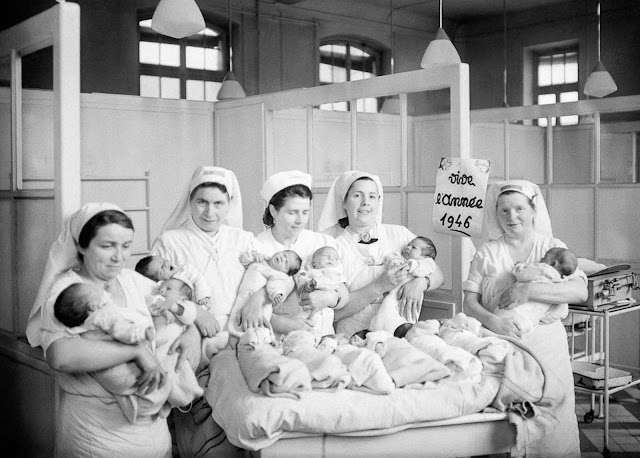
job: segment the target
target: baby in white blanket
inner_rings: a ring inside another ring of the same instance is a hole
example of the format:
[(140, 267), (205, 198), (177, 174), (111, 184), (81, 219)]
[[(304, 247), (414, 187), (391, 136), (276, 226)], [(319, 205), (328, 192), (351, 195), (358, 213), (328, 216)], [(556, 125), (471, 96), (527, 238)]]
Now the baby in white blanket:
[[(402, 249), (401, 255), (393, 255), (388, 257), (385, 261), (387, 269), (400, 265), (407, 264), (409, 273), (414, 277), (428, 277), (435, 271), (436, 267), (435, 260), (437, 253), (435, 246), (428, 237), (418, 236)], [(385, 297), (378, 311), (371, 321), (368, 330), (375, 331), (383, 330), (393, 334), (397, 328), (408, 321), (405, 317), (401, 316), (399, 309), (398, 293), (402, 285), (399, 285), (390, 291)]]
[[(552, 283), (567, 281), (566, 277), (572, 274), (576, 271), (578, 264), (577, 256), (567, 248), (555, 247), (548, 250), (539, 263), (517, 263), (512, 272), (514, 278), (509, 278), (508, 282), (497, 286), (497, 291), (503, 291), (515, 282), (537, 282)], [(562, 304), (552, 305), (547, 303), (532, 301), (521, 304), (511, 309), (502, 309), (497, 307), (501, 294), (496, 294), (488, 306), (497, 316), (508, 316), (514, 319), (518, 328), (524, 333), (531, 332), (543, 319), (551, 321), (564, 318), (568, 312), (568, 304)]]

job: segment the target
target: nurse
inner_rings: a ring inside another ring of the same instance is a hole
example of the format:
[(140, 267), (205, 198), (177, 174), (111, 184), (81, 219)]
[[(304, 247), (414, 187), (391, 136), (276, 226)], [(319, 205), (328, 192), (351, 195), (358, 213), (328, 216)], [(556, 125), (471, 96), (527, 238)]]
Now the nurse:
[(368, 329), (371, 320), (379, 308), (384, 294), (399, 285), (405, 283), (399, 290), (399, 312), (409, 321), (415, 322), (419, 316), (425, 291), (439, 288), (444, 282), (443, 274), (438, 267), (430, 277), (413, 278), (409, 273), (406, 266), (400, 266), (386, 271), (384, 265), (384, 258), (398, 252), (417, 236), (403, 226), (382, 223), (383, 188), (378, 176), (360, 171), (347, 171), (335, 179), (329, 191), (318, 225), (321, 232), (335, 235), (337, 247), (342, 259), (350, 297), (348, 304), (343, 308), (335, 311), (336, 332), (351, 335), (361, 330)]
[[(209, 313), (199, 306), (196, 325), (202, 336), (212, 336), (221, 330), (226, 330), (229, 315), (245, 270), (239, 259), (241, 253), (254, 249), (254, 235), (242, 229), (242, 204), (240, 191), (236, 177), (232, 171), (220, 167), (198, 166), (194, 172), (177, 206), (166, 222), (160, 235), (153, 244), (150, 254), (160, 256), (177, 265), (190, 263), (204, 275), (212, 292)], [(223, 429), (213, 421), (210, 408), (203, 399), (195, 403), (189, 413), (174, 412), (176, 436), (181, 456), (193, 456), (206, 444), (207, 449), (222, 456), (237, 453), (235, 447), (229, 443)]]
[[(266, 229), (256, 237), (256, 249), (267, 258), (281, 250), (293, 250), (299, 255), (305, 266), (317, 249), (326, 246), (337, 247), (333, 237), (307, 229), (313, 196), (311, 190), (312, 178), (309, 174), (296, 170), (290, 170), (277, 173), (268, 178), (259, 193), (267, 205), (262, 219)], [(348, 290), (343, 286), (334, 291), (314, 291), (310, 293), (305, 293), (300, 298), (295, 290), (282, 304), (276, 308), (270, 322), (275, 332), (284, 333), (297, 329), (309, 329), (314, 322), (299, 317), (287, 316), (286, 310), (294, 310), (303, 307), (340, 307), (348, 301)], [(234, 311), (238, 325), (244, 330), (250, 327), (267, 326), (263, 314), (263, 306), (267, 301), (265, 289), (255, 295), (250, 302), (245, 305), (241, 311)]]

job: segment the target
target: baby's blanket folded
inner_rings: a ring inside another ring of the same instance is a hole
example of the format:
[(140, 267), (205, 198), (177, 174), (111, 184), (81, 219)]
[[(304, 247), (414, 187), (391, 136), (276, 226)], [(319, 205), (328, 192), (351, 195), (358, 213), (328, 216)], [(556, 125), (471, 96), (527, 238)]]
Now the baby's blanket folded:
[(376, 394), (389, 394), (396, 388), (393, 380), (387, 372), (380, 356), (376, 353), (366, 348), (360, 348), (350, 344), (345, 344), (337, 347), (333, 354), (339, 358), (347, 367), (352, 379), (351, 385), (348, 388), (364, 390)]
[(245, 332), (239, 342), (237, 348), (237, 356), (240, 368), (250, 390), (255, 393), (261, 393), (271, 397), (290, 397), (299, 399), (300, 393), (311, 390), (311, 376), (308, 369), (302, 362), (279, 354), (275, 347), (271, 346), (271, 341), (258, 335), (269, 330), (256, 328)]

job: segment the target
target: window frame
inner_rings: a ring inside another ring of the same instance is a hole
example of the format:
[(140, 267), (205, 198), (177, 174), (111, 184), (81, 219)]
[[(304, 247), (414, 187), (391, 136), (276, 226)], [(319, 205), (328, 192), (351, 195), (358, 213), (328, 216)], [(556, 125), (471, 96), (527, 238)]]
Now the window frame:
[[(229, 32), (228, 28), (210, 21), (205, 21), (205, 27), (218, 33), (217, 37), (196, 34), (182, 39), (178, 39), (160, 34), (139, 25), (141, 21), (150, 20), (151, 14), (138, 15), (137, 21), (138, 45), (138, 95), (141, 91), (140, 82), (142, 76), (166, 77), (178, 79), (180, 95), (179, 99), (187, 100), (187, 80), (195, 80), (221, 83), (230, 69)], [(216, 40), (222, 56), (221, 70), (212, 70), (188, 68), (186, 64), (186, 51), (188, 45), (207, 49), (206, 43), (208, 39)], [(178, 66), (171, 66), (156, 64), (140, 63), (139, 44), (143, 41), (164, 44), (179, 45), (179, 56), (180, 62)], [(160, 96), (156, 98), (164, 98)]]
[[(563, 93), (572, 92), (577, 92), (579, 101), (580, 87), (580, 50), (578, 44), (570, 44), (572, 45), (557, 46), (541, 49), (535, 49), (532, 51), (533, 63), (533, 82), (532, 87), (533, 99), (533, 103), (537, 105), (539, 96), (553, 93), (556, 97), (556, 103), (562, 103), (559, 96)], [(578, 77), (576, 81), (571, 83), (550, 84), (545, 86), (540, 86), (538, 79), (539, 66), (542, 59), (547, 57), (552, 58), (556, 55), (562, 54), (564, 60), (569, 53), (576, 53), (577, 73)], [(562, 117), (556, 121), (555, 116), (553, 119), (553, 125), (574, 125), (578, 122), (563, 122)]]

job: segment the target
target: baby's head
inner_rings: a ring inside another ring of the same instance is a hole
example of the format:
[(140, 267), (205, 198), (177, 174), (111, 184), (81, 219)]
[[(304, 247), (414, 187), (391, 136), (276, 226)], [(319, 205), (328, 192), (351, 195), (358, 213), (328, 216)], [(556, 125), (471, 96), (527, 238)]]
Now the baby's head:
[(54, 315), (64, 326), (71, 327), (80, 326), (94, 310), (100, 308), (104, 301), (102, 291), (95, 287), (86, 283), (78, 282), (70, 285), (63, 290), (58, 296), (54, 304)]
[(158, 293), (162, 296), (167, 299), (171, 299), (175, 301), (184, 300), (191, 300), (192, 296), (192, 291), (191, 286), (182, 280), (175, 278), (170, 278), (162, 282), (159, 288)]
[(283, 272), (290, 276), (296, 274), (301, 268), (302, 261), (299, 255), (291, 250), (284, 250), (274, 254), (267, 262), (273, 269)]
[(370, 331), (366, 329), (365, 330), (361, 330), (357, 332), (352, 335), (349, 341), (349, 343), (358, 347), (364, 347), (366, 344), (367, 335)]
[(401, 253), (403, 258), (408, 260), (412, 259), (417, 260), (429, 257), (435, 260), (437, 253), (435, 246), (429, 238), (421, 236), (418, 236), (412, 240), (409, 244), (404, 247)]
[(314, 253), (311, 262), (311, 268), (318, 269), (339, 266), (341, 262), (340, 257), (336, 249), (332, 247), (327, 246), (317, 249)]
[(559, 247), (556, 247), (549, 249), (541, 260), (541, 262), (548, 264), (555, 268), (562, 276), (567, 276), (573, 274), (577, 268), (578, 262), (576, 255), (570, 249)]
[(397, 327), (394, 332), (394, 337), (403, 338), (405, 338), (407, 333), (414, 325), (411, 323), (407, 322)]
[(135, 269), (137, 272), (157, 282), (169, 279), (176, 273), (176, 266), (159, 256), (148, 256), (143, 258), (136, 264)]

